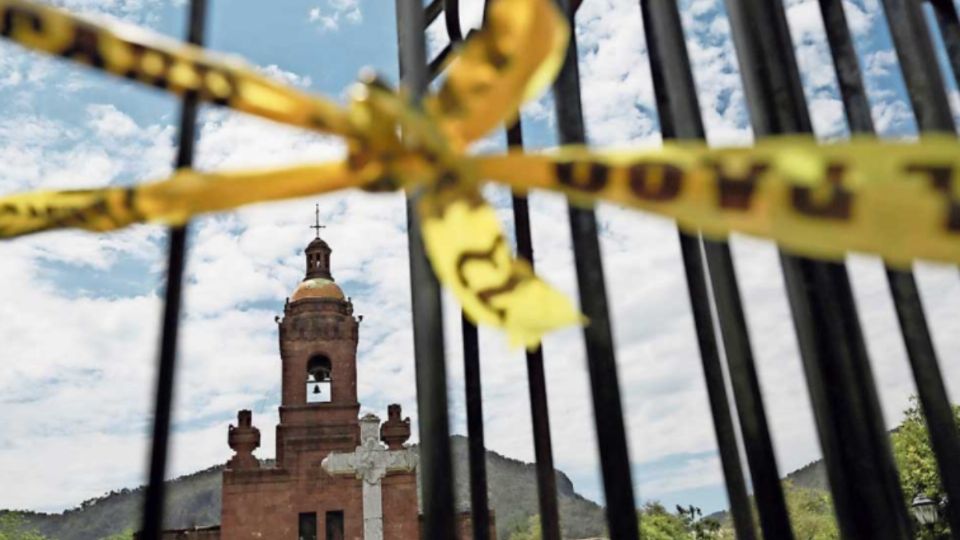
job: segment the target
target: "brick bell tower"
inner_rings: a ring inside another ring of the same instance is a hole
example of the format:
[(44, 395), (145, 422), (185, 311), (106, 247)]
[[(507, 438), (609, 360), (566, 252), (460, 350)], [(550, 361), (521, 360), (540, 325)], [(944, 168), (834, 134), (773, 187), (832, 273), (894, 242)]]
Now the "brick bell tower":
[[(237, 426), (229, 426), (228, 443), (235, 453), (223, 473), (221, 538), (233, 540), (274, 539), (278, 540), (417, 539), (419, 534), (415, 454), (403, 444), (410, 436), (409, 419), (401, 420), (399, 405), (390, 405), (389, 420), (381, 425), (380, 419), (370, 413), (359, 420), (360, 405), (357, 398), (357, 353), (359, 318), (354, 316), (352, 302), (335, 282), (331, 272), (331, 248), (319, 235), (320, 223), (315, 224), (316, 236), (305, 249), (306, 275), (285, 303), (283, 318), (278, 317), (282, 383), (279, 423), (276, 428), (276, 464), (267, 468), (252, 453), (260, 444), (260, 431), (253, 425), (251, 411), (239, 411)], [(388, 465), (372, 471), (364, 464), (389, 460)]]
[(281, 466), (295, 467), (304, 450), (328, 451), (354, 449), (359, 443), (359, 437), (356, 358), (359, 320), (353, 316), (353, 305), (334, 281), (330, 269), (331, 247), (318, 235), (305, 249), (306, 265), (305, 276), (285, 305), (283, 318), (279, 322), (279, 340), (282, 365), (282, 394), (280, 410), (280, 423), (277, 427), (277, 461)]

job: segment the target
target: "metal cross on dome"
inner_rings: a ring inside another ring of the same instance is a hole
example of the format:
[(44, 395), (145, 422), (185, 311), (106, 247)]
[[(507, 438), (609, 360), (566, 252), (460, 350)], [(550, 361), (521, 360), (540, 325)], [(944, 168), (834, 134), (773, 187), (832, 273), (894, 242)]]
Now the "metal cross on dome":
[(316, 234), (316, 238), (318, 239), (320, 238), (319, 233), (321, 228), (327, 228), (324, 225), (320, 225), (319, 218), (319, 205), (318, 202), (315, 206), (315, 224), (308, 227), (315, 230)]

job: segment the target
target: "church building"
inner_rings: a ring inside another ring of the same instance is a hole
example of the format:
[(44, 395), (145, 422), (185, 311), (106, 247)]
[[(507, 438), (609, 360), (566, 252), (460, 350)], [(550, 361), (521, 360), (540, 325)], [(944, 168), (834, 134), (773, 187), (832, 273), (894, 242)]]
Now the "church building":
[[(402, 418), (400, 404), (389, 404), (385, 423), (373, 413), (358, 418), (360, 407), (357, 394), (357, 351), (360, 316), (354, 316), (352, 302), (335, 282), (331, 272), (331, 247), (319, 236), (319, 232), (305, 249), (306, 275), (285, 303), (283, 316), (275, 318), (279, 328), (281, 379), (280, 423), (276, 427), (276, 462), (269, 467), (252, 454), (260, 445), (260, 430), (254, 426), (251, 410), (239, 410), (237, 424), (228, 427), (228, 443), (234, 454), (223, 470), (221, 522), (219, 526), (164, 531), (163, 540), (420, 540), (416, 452), (405, 445), (411, 434), (409, 418)], [(465, 540), (472, 537), (469, 511), (457, 515), (457, 536)], [(491, 515), (491, 538), (495, 538), (495, 524)]]
[(354, 316), (352, 303), (334, 281), (330, 267), (332, 249), (318, 236), (306, 247), (306, 276), (286, 302), (283, 317), (278, 319), (282, 380), (280, 422), (276, 429), (276, 465), (264, 468), (251, 452), (259, 446), (260, 436), (248, 410), (238, 412), (238, 425), (229, 427), (228, 442), (235, 453), (224, 471), (220, 533), (222, 538), (239, 540), (258, 539), (297, 540), (387, 539), (414, 540), (419, 538), (416, 472), (417, 455), (403, 446), (410, 435), (410, 419), (401, 419), (400, 405), (390, 405), (386, 423), (370, 413), (358, 420), (357, 373), (358, 317)]

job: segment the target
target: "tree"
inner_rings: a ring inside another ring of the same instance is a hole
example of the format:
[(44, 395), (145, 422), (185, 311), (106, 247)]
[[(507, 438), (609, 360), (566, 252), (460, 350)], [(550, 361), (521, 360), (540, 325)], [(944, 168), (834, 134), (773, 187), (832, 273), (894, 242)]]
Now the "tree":
[(21, 515), (13, 512), (0, 513), (0, 540), (47, 540), (45, 537), (26, 525), (25, 521)]
[[(835, 540), (840, 538), (833, 511), (830, 494), (826, 490), (796, 486), (788, 479), (781, 483), (794, 536), (798, 540)], [(731, 518), (728, 513), (722, 524), (711, 530), (704, 531), (704, 535), (693, 537), (699, 540), (732, 540), (736, 538)], [(751, 497), (751, 504), (754, 521), (753, 526), (757, 537), (762, 539), (755, 500)], [(700, 522), (705, 523), (712, 520), (706, 519)]]
[(540, 519), (539, 515), (531, 515), (528, 519), (526, 523), (517, 524), (510, 533), (509, 540), (540, 540), (542, 536), (541, 529)]
[[(938, 502), (944, 501), (946, 496), (940, 481), (937, 464), (930, 444), (926, 421), (916, 396), (912, 396), (909, 408), (904, 411), (904, 420), (891, 436), (891, 441), (905, 499), (905, 503), (909, 509), (915, 496), (924, 495)], [(949, 529), (945, 521), (941, 520), (932, 530), (919, 530), (917, 538), (923, 539), (949, 537)], [(955, 422), (960, 424), (960, 406), (953, 409)]]
[(678, 505), (676, 507), (678, 516), (684, 523), (687, 529), (692, 533), (692, 537), (696, 540), (711, 540), (720, 538), (721, 524), (713, 518), (703, 518), (701, 509), (692, 505), (685, 508)]
[(116, 533), (111, 535), (103, 538), (101, 540), (133, 540), (133, 532), (130, 528), (123, 531), (118, 533)]
[(799, 540), (831, 540), (840, 538), (833, 510), (831, 497), (828, 491), (819, 489), (807, 488), (795, 486), (791, 481), (786, 480), (782, 483), (787, 506), (795, 536)]
[[(667, 511), (661, 503), (654, 501), (645, 504), (637, 513), (640, 532), (640, 540), (724, 540), (728, 538), (733, 539), (732, 535), (724, 536), (719, 523), (711, 519), (703, 519), (701, 510), (693, 506), (683, 507), (677, 506), (677, 514)], [(534, 515), (524, 524), (519, 524), (511, 532), (508, 540), (541, 540), (541, 529), (539, 515)]]
[(638, 513), (641, 540), (672, 540), (693, 538), (685, 521), (678, 515), (671, 514), (658, 502), (648, 502)]

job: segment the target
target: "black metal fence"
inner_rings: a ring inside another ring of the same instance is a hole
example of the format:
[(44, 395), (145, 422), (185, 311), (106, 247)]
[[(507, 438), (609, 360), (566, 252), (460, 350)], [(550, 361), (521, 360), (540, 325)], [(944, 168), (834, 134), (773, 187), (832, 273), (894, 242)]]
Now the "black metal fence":
[[(780, 254), (780, 259), (841, 537), (856, 539), (906, 539), (914, 534), (897, 475), (845, 265)], [(763, 538), (793, 539), (766, 417), (731, 252), (727, 244), (681, 233), (679, 239), (710, 405), (734, 528), (739, 539), (756, 539), (754, 520), (737, 440), (739, 427)], [(638, 527), (595, 212), (570, 206), (569, 213), (582, 311), (592, 320), (584, 334), (609, 533), (615, 539), (638, 537)], [(453, 538), (454, 506), (440, 287), (426, 260), (412, 206), (408, 204), (413, 318), (422, 470), (423, 538)], [(726, 0), (754, 133), (761, 136), (812, 131), (782, 0)], [(887, 278), (948, 501), (960, 501), (960, 443), (913, 274), (888, 268)], [(704, 139), (704, 130), (676, 0), (640, 0), (661, 131), (665, 139)], [(935, 47), (920, 0), (882, 0), (920, 131), (956, 133), (942, 73), (938, 72)], [(164, 483), (186, 230), (170, 231), (169, 265), (158, 374), (150, 479), (143, 516), (144, 538), (158, 539), (162, 522)], [(451, 48), (464, 37), (459, 21), (459, 0), (396, 0), (401, 80), (417, 97), (423, 94)], [(842, 0), (818, 0), (851, 132), (871, 134), (874, 127)], [(464, 319), (463, 332), (471, 494), (475, 539), (489, 537), (477, 329)], [(542, 349), (526, 353), (543, 538), (552, 540), (560, 537)], [(559, 139), (562, 144), (585, 142), (575, 37), (573, 33), (564, 66), (553, 87)], [(960, 20), (952, 0), (929, 0), (955, 77), (960, 78)], [(183, 100), (177, 166), (190, 166), (195, 135), (196, 99)], [(533, 250), (526, 198), (513, 195), (517, 254), (533, 262)], [(426, 57), (424, 31), (443, 13), (451, 44), (432, 60)], [(191, 0), (188, 39), (201, 44), (205, 0)], [(520, 120), (505, 129), (511, 147), (524, 144)], [(948, 505), (948, 521), (953, 531), (960, 531), (960, 513)], [(556, 0), (571, 20), (580, 1)], [(727, 393), (721, 361), (726, 359), (733, 399)]]

